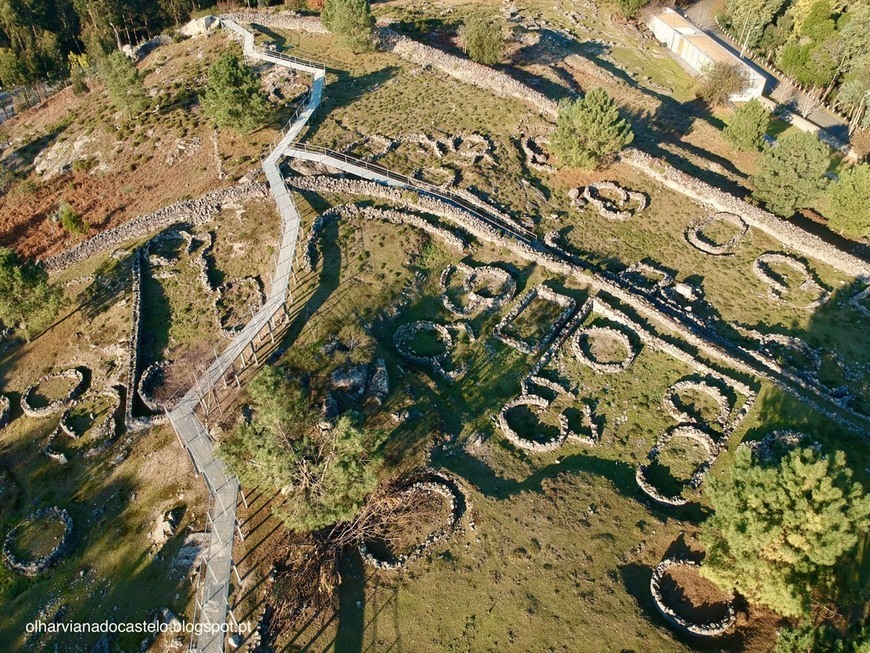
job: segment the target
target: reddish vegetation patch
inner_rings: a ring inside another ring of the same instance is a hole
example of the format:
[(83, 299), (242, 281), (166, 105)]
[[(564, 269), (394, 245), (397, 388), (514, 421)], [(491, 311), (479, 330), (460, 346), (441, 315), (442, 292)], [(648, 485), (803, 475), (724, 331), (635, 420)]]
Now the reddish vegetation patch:
[(679, 615), (691, 622), (700, 624), (716, 622), (724, 618), (727, 614), (727, 602), (729, 597), (712, 582), (702, 577), (695, 568), (684, 566), (675, 566), (670, 568), (663, 578), (661, 585), (662, 593), (665, 603)]

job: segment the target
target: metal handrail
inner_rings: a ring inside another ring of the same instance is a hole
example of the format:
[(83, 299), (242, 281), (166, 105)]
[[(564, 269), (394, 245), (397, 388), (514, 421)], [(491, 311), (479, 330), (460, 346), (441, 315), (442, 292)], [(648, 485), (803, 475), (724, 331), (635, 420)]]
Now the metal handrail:
[(411, 187), (421, 190), (429, 194), (457, 205), (482, 220), (525, 241), (536, 240), (534, 233), (520, 226), (506, 224), (500, 219), (490, 216), (484, 215), (479, 208), (472, 205), (469, 201), (447, 189), (443, 189), (428, 182), (411, 177), (407, 175), (390, 170), (376, 163), (357, 158), (325, 147), (306, 144), (296, 141), (287, 146), (293, 149), (326, 155), (380, 174)]

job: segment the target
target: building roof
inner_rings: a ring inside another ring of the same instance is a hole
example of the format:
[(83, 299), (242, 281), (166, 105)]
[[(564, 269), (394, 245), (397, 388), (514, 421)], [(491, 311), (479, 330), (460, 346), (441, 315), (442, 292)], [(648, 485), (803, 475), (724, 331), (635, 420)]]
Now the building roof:
[(748, 63), (740, 59), (694, 25), (681, 14), (670, 8), (663, 8), (653, 16), (680, 34), (683, 39), (688, 42), (712, 60), (718, 62), (730, 64), (738, 63), (747, 68), (754, 73), (755, 72)]

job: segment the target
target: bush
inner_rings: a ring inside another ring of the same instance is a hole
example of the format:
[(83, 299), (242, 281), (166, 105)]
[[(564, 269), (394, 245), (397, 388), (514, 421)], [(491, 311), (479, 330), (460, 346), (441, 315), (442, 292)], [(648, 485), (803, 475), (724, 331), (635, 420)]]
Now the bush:
[(332, 32), (341, 36), (355, 53), (370, 51), (374, 48), (373, 33), (375, 23), (368, 0), (325, 0), (321, 17), (324, 25)]
[(61, 202), (60, 206), (57, 213), (57, 217), (62, 226), (70, 233), (74, 235), (84, 235), (87, 231), (87, 226), (81, 215), (74, 210), (71, 205), (65, 202)]
[(39, 264), (20, 259), (16, 253), (6, 248), (0, 248), (0, 318), (7, 326), (22, 326), (25, 337), (29, 340), (31, 331), (47, 324), (55, 317), (60, 306), (61, 293), (57, 287), (48, 284), (48, 276)]
[(759, 150), (763, 146), (770, 121), (770, 112), (756, 98), (736, 110), (730, 122), (723, 131), (724, 138), (736, 148), (742, 150)]
[(785, 217), (790, 217), (797, 209), (811, 206), (820, 196), (826, 185), (826, 173), (829, 163), (829, 152), (827, 146), (821, 143), (814, 134), (801, 132), (781, 138), (774, 146), (766, 148), (763, 156), (759, 161), (756, 174), (751, 177), (751, 181), (755, 188), (752, 196), (765, 203), (771, 211)]
[(505, 42), (503, 28), (499, 22), (475, 17), (467, 20), (462, 26), (461, 33), (465, 51), (473, 61), (485, 65), (493, 65), (500, 62), (503, 55)]
[(700, 98), (710, 106), (720, 106), (726, 104), (732, 95), (739, 94), (749, 88), (750, 82), (748, 74), (742, 66), (736, 63), (730, 64), (717, 61), (703, 72), (696, 87), (696, 96)]
[(870, 234), (870, 164), (859, 164), (843, 172), (838, 180), (830, 184), (827, 195), (828, 210), (826, 214), (830, 228), (845, 235), (858, 238), (867, 238)]
[(621, 117), (615, 102), (603, 88), (594, 88), (584, 98), (573, 101), (563, 101), (560, 106), (556, 130), (551, 140), (551, 146), (563, 165), (584, 168), (592, 168), (610, 162), (621, 149), (632, 141), (634, 136), (628, 121)]

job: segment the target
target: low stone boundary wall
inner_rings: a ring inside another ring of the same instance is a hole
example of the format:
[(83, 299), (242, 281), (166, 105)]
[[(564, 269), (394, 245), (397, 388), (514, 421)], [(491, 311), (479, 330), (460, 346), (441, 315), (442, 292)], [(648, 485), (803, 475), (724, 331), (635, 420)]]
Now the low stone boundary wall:
[(0, 429), (2, 429), (9, 423), (11, 415), (11, 405), (9, 397), (0, 394)]
[(214, 218), (226, 204), (244, 199), (265, 198), (269, 196), (268, 186), (260, 183), (251, 183), (214, 191), (193, 200), (184, 200), (162, 208), (152, 213), (137, 217), (122, 225), (106, 230), (68, 250), (44, 260), (43, 267), (50, 275), (63, 270), (94, 255), (111, 249), (125, 242), (139, 238), (181, 222), (190, 222), (194, 224), (202, 224)]
[(657, 159), (635, 149), (628, 149), (620, 155), (620, 159), (644, 174), (670, 188), (718, 211), (738, 215), (751, 226), (764, 232), (784, 245), (827, 264), (846, 274), (857, 277), (870, 278), (870, 264), (825, 242), (820, 238), (809, 233), (791, 223), (674, 168), (661, 159)]
[[(68, 551), (71, 545), (73, 526), (72, 519), (67, 510), (55, 506), (53, 507), (40, 509), (10, 530), (4, 541), (3, 554), (5, 564), (11, 570), (29, 577), (35, 576), (46, 571), (56, 564)], [(20, 560), (12, 551), (12, 546), (20, 528), (38, 519), (50, 518), (60, 520), (64, 525), (64, 533), (60, 542), (52, 551), (41, 557), (31, 561)]]
[[(702, 252), (715, 256), (729, 256), (733, 254), (733, 250), (747, 232), (749, 227), (739, 215), (720, 211), (706, 217), (686, 229), (685, 236), (687, 241)], [(705, 238), (701, 230), (717, 221), (726, 222), (735, 226), (738, 232), (724, 244), (717, 244)]]
[(698, 567), (699, 565), (693, 561), (670, 558), (663, 561), (655, 568), (650, 583), (650, 592), (657, 608), (666, 621), (678, 630), (694, 635), (706, 637), (713, 637), (721, 635), (728, 631), (734, 624), (736, 620), (736, 615), (733, 605), (733, 599), (728, 601), (726, 605), (727, 615), (719, 622), (697, 624), (689, 621), (679, 615), (665, 603), (661, 588), (662, 579), (669, 569), (676, 566), (685, 566)]

